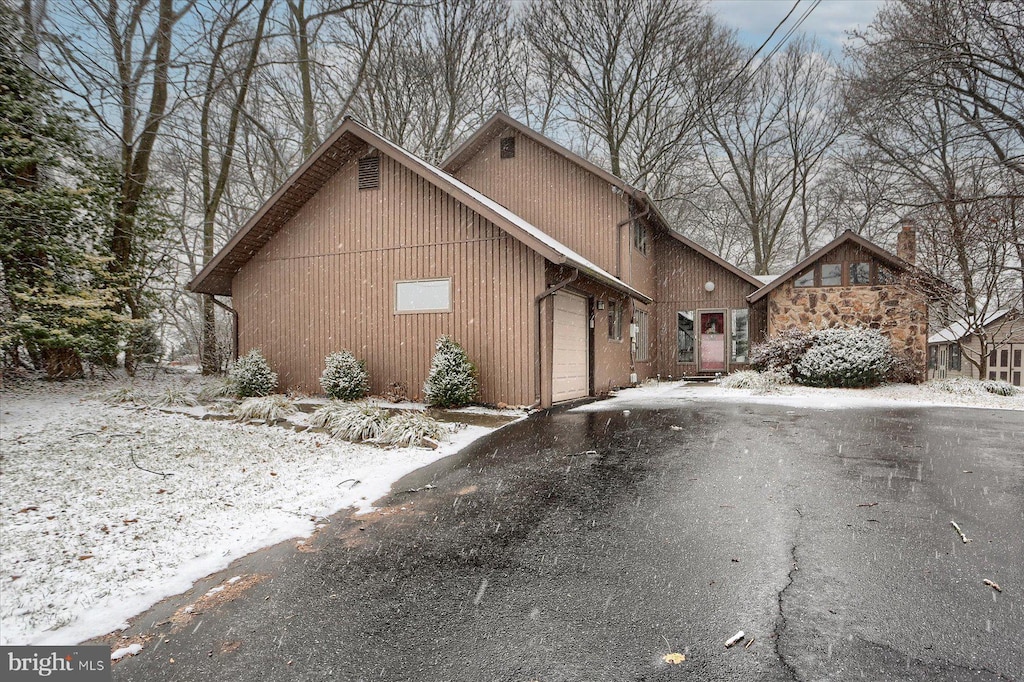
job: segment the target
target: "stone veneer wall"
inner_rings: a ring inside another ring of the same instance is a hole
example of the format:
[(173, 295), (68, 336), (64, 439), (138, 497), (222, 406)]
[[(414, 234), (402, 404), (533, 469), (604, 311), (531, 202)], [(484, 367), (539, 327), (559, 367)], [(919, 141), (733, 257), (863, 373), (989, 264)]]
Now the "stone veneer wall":
[(898, 285), (796, 288), (790, 280), (769, 294), (768, 315), (768, 327), (769, 337), (789, 328), (813, 329), (860, 326), (879, 330), (889, 337), (895, 350), (908, 356), (924, 378), (927, 364), (928, 308), (926, 298), (905, 286)]

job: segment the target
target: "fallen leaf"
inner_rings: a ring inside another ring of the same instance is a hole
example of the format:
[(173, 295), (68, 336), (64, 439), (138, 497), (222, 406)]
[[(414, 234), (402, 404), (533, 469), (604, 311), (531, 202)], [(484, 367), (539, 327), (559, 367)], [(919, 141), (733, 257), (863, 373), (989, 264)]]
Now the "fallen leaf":
[(134, 518), (136, 519), (124, 519), (123, 522), (126, 526), (127, 525), (138, 522), (138, 518)]
[(991, 587), (998, 592), (1002, 592), (1001, 587), (996, 583), (988, 579), (983, 579), (983, 584)]
[(678, 653), (670, 653), (663, 656), (663, 661), (666, 663), (676, 665), (686, 660), (685, 655)]
[(85, 555), (82, 555), (78, 556), (79, 561), (80, 560), (85, 560), (89, 559), (94, 558), (94, 555), (88, 554)]
[(38, 507), (36, 506), (30, 506), (24, 508), (18, 511), (20, 512), (17, 513), (26, 513), (30, 511), (38, 511)]
[(165, 489), (158, 489), (160, 490), (156, 491), (156, 494), (163, 494), (167, 492)]

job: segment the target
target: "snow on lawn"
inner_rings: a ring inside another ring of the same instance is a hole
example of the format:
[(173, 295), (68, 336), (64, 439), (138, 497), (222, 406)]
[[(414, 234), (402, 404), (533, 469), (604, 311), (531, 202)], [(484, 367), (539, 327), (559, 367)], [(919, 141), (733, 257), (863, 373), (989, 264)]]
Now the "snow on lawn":
[(389, 449), (336, 441), (321, 433), (297, 433), (282, 428), (198, 419), (131, 406), (113, 406), (87, 398), (100, 384), (57, 385), (34, 382), (32, 388), (5, 389), (0, 399), (0, 644), (71, 644), (112, 631), (162, 598), (187, 590), (194, 582), (253, 550), (313, 532), (316, 519), (353, 505), (364, 512), (403, 475), (453, 452), (495, 429), (473, 425), (454, 432), (439, 449)]
[(611, 408), (664, 408), (677, 406), (682, 402), (714, 401), (771, 404), (802, 408), (831, 410), (858, 407), (933, 406), (966, 407), (996, 409), (1024, 410), (1024, 393), (1013, 396), (1002, 396), (990, 394), (949, 393), (927, 382), (919, 385), (897, 384), (868, 389), (826, 389), (795, 385), (783, 386), (770, 393), (758, 393), (748, 389), (725, 388), (713, 383), (706, 384), (678, 381), (657, 383), (652, 381), (639, 387), (621, 390), (609, 401), (601, 401), (578, 407), (573, 411), (599, 411)]

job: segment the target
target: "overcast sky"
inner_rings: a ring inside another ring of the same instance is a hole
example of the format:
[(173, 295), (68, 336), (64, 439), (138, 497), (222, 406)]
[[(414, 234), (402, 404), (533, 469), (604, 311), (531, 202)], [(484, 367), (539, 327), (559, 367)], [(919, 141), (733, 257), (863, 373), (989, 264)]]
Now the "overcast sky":
[[(808, 16), (798, 31), (818, 38), (824, 48), (839, 57), (846, 32), (855, 28), (866, 28), (884, 0), (823, 0)], [(710, 7), (726, 25), (738, 29), (740, 40), (754, 47), (759, 46), (798, 0), (711, 0)], [(813, 0), (799, 0), (796, 10), (776, 36), (776, 40), (784, 35), (813, 4)]]

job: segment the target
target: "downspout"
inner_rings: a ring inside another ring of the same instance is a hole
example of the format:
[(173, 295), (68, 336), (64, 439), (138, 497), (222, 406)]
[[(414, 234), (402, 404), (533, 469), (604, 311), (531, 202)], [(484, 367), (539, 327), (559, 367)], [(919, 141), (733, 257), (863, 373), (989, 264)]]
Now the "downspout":
[(233, 337), (232, 360), (237, 360), (239, 356), (239, 331), (238, 314), (236, 310), (219, 300), (213, 295), (210, 296), (214, 304), (231, 314), (232, 318)]
[(542, 403), (541, 388), (541, 383), (542, 369), (541, 364), (542, 326), (541, 303), (544, 299), (552, 295), (577, 280), (580, 274), (578, 269), (574, 269), (572, 274), (569, 278), (555, 284), (539, 294), (535, 298), (536, 313), (537, 317), (535, 368), (536, 401), (528, 408), (532, 409), (538, 407)]

